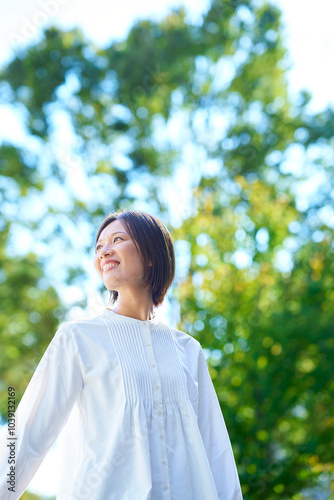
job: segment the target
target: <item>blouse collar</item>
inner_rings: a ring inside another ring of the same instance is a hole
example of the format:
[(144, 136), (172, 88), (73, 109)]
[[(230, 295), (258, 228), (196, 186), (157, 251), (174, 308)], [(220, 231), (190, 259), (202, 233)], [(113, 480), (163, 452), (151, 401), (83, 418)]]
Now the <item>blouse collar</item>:
[(156, 314), (156, 312), (154, 317), (149, 320), (141, 320), (134, 318), (122, 315), (118, 313), (117, 313), (110, 309), (106, 307), (105, 310), (105, 314), (109, 315), (108, 316), (120, 321), (124, 321), (130, 323), (139, 325), (150, 324), (155, 325), (159, 323), (159, 319)]

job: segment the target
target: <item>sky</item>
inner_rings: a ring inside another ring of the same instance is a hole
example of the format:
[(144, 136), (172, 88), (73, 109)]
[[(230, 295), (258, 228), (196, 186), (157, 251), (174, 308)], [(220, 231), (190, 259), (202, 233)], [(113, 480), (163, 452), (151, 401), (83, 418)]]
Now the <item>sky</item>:
[[(209, 2), (205, 0), (151, 0), (111, 2), (106, 0), (51, 0), (0, 0), (0, 66), (5, 65), (13, 56), (17, 47), (35, 42), (40, 35), (40, 29), (53, 24), (65, 29), (69, 29), (79, 25), (87, 37), (98, 46), (107, 46), (111, 41), (124, 39), (133, 22), (140, 18), (161, 19), (172, 6), (184, 5), (188, 12), (188, 21), (195, 22), (199, 21), (202, 12), (208, 8)], [(334, 0), (318, 0), (315, 5), (314, 0), (271, 0), (283, 11), (283, 24), (284, 42), (289, 52), (289, 62), (288, 81), (291, 97), (303, 89), (308, 90), (313, 96), (310, 105), (310, 111), (317, 112), (329, 105), (334, 105), (333, 78), (334, 31), (332, 25), (334, 10)], [(29, 490), (41, 494), (54, 494), (57, 480), (52, 472), (57, 465), (59, 457), (57, 453), (58, 447), (56, 442), (30, 484)], [(1, 121), (7, 129), (10, 127), (3, 113), (0, 123), (0, 139), (3, 128)], [(15, 128), (16, 137), (21, 131)]]
[[(16, 47), (23, 44), (31, 43), (37, 39), (41, 28), (51, 24), (56, 24), (66, 30), (79, 25), (91, 41), (97, 45), (104, 46), (114, 40), (124, 38), (129, 29), (136, 19), (142, 18), (160, 19), (172, 7), (184, 5), (188, 12), (188, 19), (194, 22), (199, 20), (202, 12), (208, 8), (209, 0), (160, 0), (156, 3), (152, 0), (109, 2), (105, 0), (95, 0), (91, 3), (87, 0), (16, 0), (10, 1), (0, 0), (1, 11), (0, 22), (0, 64), (4, 64), (13, 54)], [(334, 51), (334, 33), (332, 27), (334, 8), (334, 0), (318, 0), (316, 4), (311, 0), (273, 0), (271, 1), (283, 10), (284, 36), (285, 42), (290, 54), (291, 69), (289, 73), (289, 84), (292, 95), (303, 88), (308, 89), (313, 96), (312, 103), (312, 111), (321, 110), (329, 103), (334, 104), (332, 63)]]

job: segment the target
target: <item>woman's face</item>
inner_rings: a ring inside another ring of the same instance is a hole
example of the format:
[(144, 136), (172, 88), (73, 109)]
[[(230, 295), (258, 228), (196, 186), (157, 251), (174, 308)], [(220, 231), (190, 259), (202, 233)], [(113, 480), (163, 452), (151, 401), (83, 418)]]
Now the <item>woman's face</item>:
[(106, 226), (101, 233), (95, 249), (94, 265), (107, 289), (120, 292), (123, 287), (139, 288), (143, 282), (144, 274), (144, 268), (141, 256), (139, 254), (133, 241), (123, 225), (119, 220), (115, 220)]

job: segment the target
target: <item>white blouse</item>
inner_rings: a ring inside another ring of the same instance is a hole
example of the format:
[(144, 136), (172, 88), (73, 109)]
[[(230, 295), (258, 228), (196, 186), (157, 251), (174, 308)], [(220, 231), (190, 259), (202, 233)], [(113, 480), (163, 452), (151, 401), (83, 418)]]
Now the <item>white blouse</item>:
[(5, 500), (17, 500), (26, 489), (53, 443), (61, 433), (63, 452), (57, 500), (242, 500), (241, 489), (231, 444), (218, 400), (200, 343), (190, 335), (166, 325), (156, 316), (150, 320), (144, 321), (120, 315), (105, 307), (104, 312), (94, 318), (65, 322), (57, 330), (35, 371), (16, 411), (15, 446), (15, 492), (10, 491), (8, 457), (10, 436), (5, 435), (0, 446), (0, 499)]

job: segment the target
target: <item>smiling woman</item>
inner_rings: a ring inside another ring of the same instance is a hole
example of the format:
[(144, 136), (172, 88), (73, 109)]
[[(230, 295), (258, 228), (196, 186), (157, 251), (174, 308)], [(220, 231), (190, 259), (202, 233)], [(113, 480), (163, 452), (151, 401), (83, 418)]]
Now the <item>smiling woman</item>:
[[(143, 320), (149, 319), (153, 312), (153, 308), (161, 304), (174, 278), (175, 272), (175, 257), (173, 243), (169, 232), (165, 225), (155, 217), (144, 212), (126, 210), (115, 212), (106, 217), (97, 233), (94, 264), (106, 287), (110, 292), (110, 298), (113, 304), (117, 301), (117, 307), (113, 310), (121, 314)], [(109, 266), (113, 261), (116, 265)]]
[(21, 496), (59, 434), (64, 429), (63, 452), (57, 496), (59, 500), (243, 500), (232, 448), (219, 402), (210, 376), (202, 347), (195, 338), (164, 323), (153, 310), (162, 302), (174, 278), (175, 266), (174, 248), (171, 236), (165, 225), (153, 216), (139, 211), (118, 211), (107, 216), (97, 233), (94, 264), (111, 296), (114, 309), (106, 307), (102, 314), (88, 319), (65, 322), (57, 331), (40, 362), (13, 417), (14, 435), (5, 435), (0, 444), (0, 500), (16, 500)]

